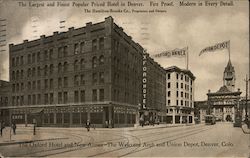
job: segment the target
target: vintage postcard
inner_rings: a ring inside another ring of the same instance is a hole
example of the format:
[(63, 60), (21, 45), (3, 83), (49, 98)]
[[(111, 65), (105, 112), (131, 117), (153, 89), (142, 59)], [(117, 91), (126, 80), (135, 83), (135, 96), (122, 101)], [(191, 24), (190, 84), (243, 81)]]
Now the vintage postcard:
[(250, 157), (250, 99), (249, 4), (248, 0), (0, 0), (0, 157)]

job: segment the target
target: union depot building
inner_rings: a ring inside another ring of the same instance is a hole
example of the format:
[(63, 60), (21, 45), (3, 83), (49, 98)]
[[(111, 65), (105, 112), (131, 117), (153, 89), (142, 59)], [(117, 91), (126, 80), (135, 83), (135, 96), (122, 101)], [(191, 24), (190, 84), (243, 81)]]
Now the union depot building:
[[(139, 118), (143, 116), (146, 122), (148, 118), (162, 122), (166, 122), (166, 73), (164, 69), (151, 58), (140, 45), (132, 40), (132, 38), (125, 33), (122, 28), (115, 24), (112, 17), (108, 17), (102, 22), (93, 24), (90, 22), (81, 28), (71, 28), (66, 32), (55, 32), (50, 36), (41, 35), (39, 39), (31, 41), (25, 40), (20, 44), (9, 44), (9, 54), (10, 66), (9, 70), (10, 78), (9, 86), (4, 89), (9, 89), (9, 93), (7, 100), (8, 104), (1, 104), (0, 109), (0, 119), (7, 123), (11, 121), (22, 124), (28, 124), (35, 123), (39, 126), (62, 126), (67, 127), (82, 126), (88, 120), (97, 127), (118, 127), (133, 126), (137, 123)], [(147, 60), (146, 69), (143, 66), (143, 60)]]

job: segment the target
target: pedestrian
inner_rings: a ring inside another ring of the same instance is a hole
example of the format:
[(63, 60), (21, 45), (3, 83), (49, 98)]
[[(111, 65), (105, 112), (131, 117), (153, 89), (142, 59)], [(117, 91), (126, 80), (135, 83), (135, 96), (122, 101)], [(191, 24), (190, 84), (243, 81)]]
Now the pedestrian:
[(140, 124), (143, 128), (144, 122), (144, 120), (142, 116), (140, 118)]
[(106, 119), (105, 123), (105, 127), (108, 128), (108, 121)]
[(89, 132), (90, 131), (90, 127), (91, 125), (89, 120), (87, 120), (86, 125), (87, 131)]
[(14, 121), (12, 124), (12, 127), (14, 135), (16, 135), (16, 123)]

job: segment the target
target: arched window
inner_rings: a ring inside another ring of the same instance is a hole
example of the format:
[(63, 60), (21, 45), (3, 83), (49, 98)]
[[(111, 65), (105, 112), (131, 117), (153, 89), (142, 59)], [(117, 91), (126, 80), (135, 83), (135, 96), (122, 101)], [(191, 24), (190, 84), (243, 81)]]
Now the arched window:
[(48, 67), (49, 66), (45, 65), (44, 70), (44, 75), (45, 77), (48, 73)]
[(17, 70), (16, 75), (16, 79), (19, 80), (19, 70)]
[(85, 60), (83, 59), (81, 59), (81, 61), (80, 65), (81, 69), (84, 69), (85, 67)]
[(60, 62), (58, 65), (58, 73), (61, 73), (62, 71), (62, 64)]
[(74, 65), (74, 70), (77, 71), (78, 71), (78, 60), (75, 60)]
[(54, 68), (53, 64), (50, 64), (50, 74), (53, 74), (53, 70)]
[(64, 62), (64, 72), (67, 72), (68, 70), (68, 63), (66, 62)]
[(92, 66), (93, 68), (97, 67), (97, 57), (93, 57), (92, 60)]
[(99, 63), (100, 65), (104, 64), (104, 56), (102, 54), (99, 58)]

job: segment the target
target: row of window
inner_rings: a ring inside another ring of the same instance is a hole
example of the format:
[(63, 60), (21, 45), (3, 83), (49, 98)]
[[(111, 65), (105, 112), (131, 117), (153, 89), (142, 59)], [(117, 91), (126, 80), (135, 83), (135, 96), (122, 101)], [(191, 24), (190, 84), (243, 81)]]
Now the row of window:
[[(41, 73), (42, 69), (39, 65), (37, 68), (33, 67), (34, 68), (28, 68), (27, 73), (27, 77), (35, 77), (37, 74), (37, 76), (41, 76)], [(16, 71), (12, 71), (12, 79), (15, 80), (23, 79), (24, 77), (24, 70), (18, 70)], [(51, 75), (54, 73), (54, 65), (52, 64), (48, 65), (50, 66), (46, 65), (45, 65), (43, 69), (44, 75), (44, 76)], [(80, 67), (81, 70), (85, 68), (85, 60), (83, 59), (79, 60), (81, 61), (75, 60), (74, 65), (74, 71), (78, 71)], [(68, 62), (64, 62), (63, 64), (61, 63), (58, 64), (58, 73), (67, 72), (68, 70)], [(97, 67), (98, 61), (96, 56), (94, 56), (92, 60), (92, 66), (93, 68)], [(99, 65), (103, 65), (104, 63), (104, 57), (102, 54), (99, 58)]]
[[(176, 100), (176, 104), (178, 107), (178, 105), (184, 106), (182, 105), (186, 106), (189, 106), (189, 101), (186, 101), (180, 100), (180, 104), (179, 104), (179, 100)], [(168, 106), (171, 106), (171, 100), (168, 100), (167, 103)], [(192, 108), (192, 102), (191, 100), (190, 105)]]
[[(191, 85), (191, 89), (189, 85), (185, 84), (185, 90), (189, 90), (189, 87), (192, 93), (192, 87)], [(171, 82), (168, 82), (167, 84), (167, 88), (171, 88)], [(184, 88), (184, 84), (182, 83), (180, 83), (180, 88), (183, 89)], [(178, 90), (179, 86), (179, 84), (177, 81), (176, 83), (176, 87)]]
[[(92, 51), (96, 51), (98, 49), (102, 50), (103, 48), (104, 50), (104, 37), (102, 37), (98, 39), (100, 40), (94, 39), (92, 41)], [(41, 52), (39, 51), (40, 52), (29, 54), (27, 56), (27, 63), (29, 64), (42, 61), (41, 60)], [(84, 52), (85, 42), (81, 42), (79, 43), (75, 43), (74, 46), (74, 54), (82, 53)], [(52, 60), (53, 58), (53, 54), (54, 50), (55, 49), (51, 48), (47, 50), (44, 50), (43, 55), (43, 59), (44, 61), (48, 60)], [(12, 60), (12, 65), (13, 67), (18, 66), (24, 65), (24, 56), (19, 56), (21, 57), (13, 57)], [(58, 47), (58, 56), (59, 58), (68, 56), (68, 46), (60, 46), (62, 47)], [(97, 41), (99, 41), (99, 45), (98, 46)]]
[(173, 113), (174, 110), (176, 113), (177, 114), (182, 114), (180, 113), (185, 114), (191, 114), (191, 112), (189, 111), (183, 111), (179, 109), (167, 109), (167, 113)]
[[(180, 75), (180, 80), (184, 80), (184, 78), (186, 82), (189, 82), (190, 79), (189, 76), (188, 76), (181, 74), (176, 73), (176, 78), (178, 81)], [(168, 73), (167, 75), (167, 79), (171, 79), (171, 73)], [(192, 84), (192, 79), (191, 81), (191, 86)]]
[[(12, 105), (15, 106), (21, 105), (25, 105), (24, 99), (26, 99), (23, 97), (27, 97), (27, 105), (46, 104), (53, 104), (55, 103), (54, 98), (54, 93), (46, 93), (44, 94), (43, 95), (43, 99), (41, 94), (30, 94), (26, 96), (22, 95), (23, 96), (12, 96)], [(92, 92), (92, 101), (104, 101), (105, 96), (104, 98), (105, 92), (104, 94), (104, 89), (93, 89)], [(74, 103), (83, 102), (85, 102), (85, 90), (81, 90), (77, 91), (74, 91)], [(65, 92), (58, 92), (57, 99), (58, 99), (57, 102), (59, 104), (65, 103), (63, 104), (68, 103), (68, 92), (64, 91)]]
[[(104, 76), (104, 72), (101, 72), (97, 73), (97, 72), (92, 74), (92, 84), (97, 84), (99, 79), (99, 83), (104, 83), (105, 81)], [(41, 80), (36, 80), (38, 81), (28, 81), (27, 84), (27, 88), (29, 91), (32, 90), (40, 90), (41, 88)], [(75, 75), (74, 78), (74, 85), (77, 86), (81, 85), (85, 85), (85, 75), (83, 74), (79, 74), (81, 75)], [(60, 88), (64, 87), (68, 87), (68, 77), (59, 77), (58, 80), (57, 84), (58, 83), (57, 87)], [(44, 79), (44, 89), (53, 89), (54, 87), (54, 79)], [(16, 92), (23, 91), (24, 89), (24, 83), (15, 83), (17, 84), (12, 84), (12, 92)], [(99, 74), (99, 77), (98, 76)]]
[[(190, 93), (185, 93), (185, 98), (188, 99), (189, 99), (189, 96), (190, 96), (190, 100), (192, 100), (192, 95), (189, 95), (189, 94)], [(168, 91), (167, 96), (170, 97), (171, 97), (171, 91)], [(182, 91), (180, 94), (180, 97), (184, 98), (182, 97), (184, 97), (184, 93)], [(176, 91), (176, 97), (179, 97), (179, 91)]]

